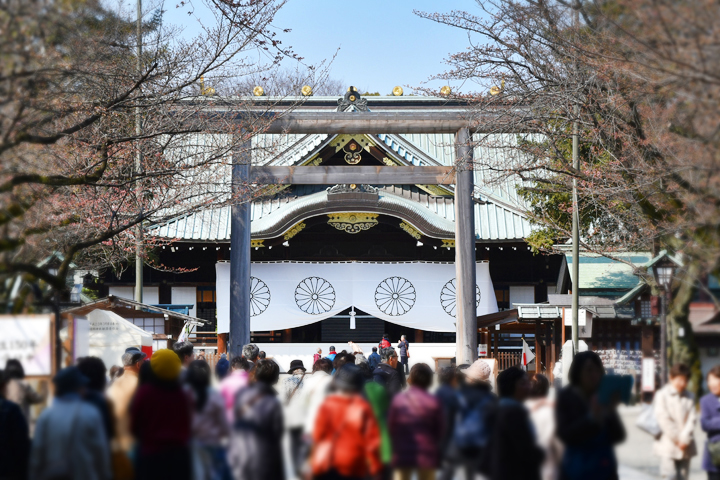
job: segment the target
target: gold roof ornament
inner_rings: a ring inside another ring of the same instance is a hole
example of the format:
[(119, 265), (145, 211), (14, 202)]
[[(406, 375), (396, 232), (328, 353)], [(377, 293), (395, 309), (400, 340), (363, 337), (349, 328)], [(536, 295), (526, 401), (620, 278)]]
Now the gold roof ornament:
[(375, 226), (379, 223), (377, 219), (378, 214), (353, 212), (344, 212), (340, 213), (328, 214), (329, 219), (328, 224), (339, 230), (352, 234), (356, 234), (362, 231), (367, 230)]
[(313, 94), (312, 86), (311, 88), (309, 85), (306, 85), (302, 87), (301, 92), (303, 96), (312, 96)]
[(356, 92), (358, 91), (356, 87), (352, 86), (348, 87), (347, 91), (350, 92)]
[(265, 94), (263, 87), (259, 86), (255, 86), (253, 90), (253, 95), (256, 96), (264, 96)]
[(422, 236), (421, 232), (415, 228), (415, 227), (410, 224), (403, 221), (399, 225), (399, 227), (415, 239), (420, 240)]
[(392, 91), (393, 95), (396, 96), (403, 96), (403, 88), (400, 86), (395, 86)]
[(499, 94), (503, 91), (505, 86), (505, 82), (504, 77), (501, 81), (501, 83), (500, 87), (494, 86), (493, 85), (490, 89), (490, 94), (494, 96), (498, 95)]
[(215, 94), (215, 89), (212, 87), (205, 87), (204, 78), (204, 76), (201, 76), (199, 81), (200, 85), (201, 95), (206, 95), (211, 96)]
[(451, 87), (446, 85), (447, 86), (443, 86), (440, 90), (441, 95), (442, 95), (446, 96), (451, 94), (452, 92)]
[(283, 237), (285, 241), (288, 241), (302, 231), (306, 226), (305, 222), (301, 222), (295, 225), (286, 232)]

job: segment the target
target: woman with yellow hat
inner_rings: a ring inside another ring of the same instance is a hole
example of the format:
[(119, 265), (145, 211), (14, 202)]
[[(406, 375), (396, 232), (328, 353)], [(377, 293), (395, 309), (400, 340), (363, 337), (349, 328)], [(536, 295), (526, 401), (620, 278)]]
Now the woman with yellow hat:
[(132, 402), (131, 413), (131, 427), (137, 441), (136, 480), (164, 478), (173, 478), (173, 480), (190, 480), (192, 472), (190, 444), (191, 434), (191, 401), (179, 382), (181, 363), (179, 357), (172, 350), (162, 349), (155, 352), (150, 359), (150, 370), (149, 381), (139, 387)]

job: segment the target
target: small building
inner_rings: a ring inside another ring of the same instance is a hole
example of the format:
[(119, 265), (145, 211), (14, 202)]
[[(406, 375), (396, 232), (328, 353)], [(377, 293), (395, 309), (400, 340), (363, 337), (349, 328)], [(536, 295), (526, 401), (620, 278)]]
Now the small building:
[(98, 310), (111, 312), (146, 332), (152, 334), (153, 343), (152, 347), (153, 351), (163, 348), (169, 348), (178, 339), (184, 328), (191, 332), (209, 322), (183, 313), (189, 310), (189, 305), (166, 305), (162, 306), (148, 305), (111, 295), (76, 307), (65, 309), (62, 313), (66, 318), (87, 316), (92, 312)]

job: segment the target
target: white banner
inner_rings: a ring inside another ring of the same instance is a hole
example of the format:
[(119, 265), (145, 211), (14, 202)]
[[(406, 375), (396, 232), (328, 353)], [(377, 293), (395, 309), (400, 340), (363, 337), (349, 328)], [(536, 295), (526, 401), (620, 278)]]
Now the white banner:
[(0, 366), (4, 367), (8, 359), (18, 359), (23, 365), (25, 374), (29, 376), (48, 375), (52, 374), (51, 319), (51, 315), (23, 315), (19, 316), (3, 315), (0, 318)]
[[(430, 331), (455, 332), (456, 296), (455, 264), (413, 262), (401, 263), (367, 263), (361, 262), (339, 263), (282, 262), (278, 263), (252, 263), (251, 268), (251, 331), (281, 330), (310, 324), (333, 316), (352, 306), (378, 318), (412, 328)], [(218, 333), (229, 332), (230, 294), (230, 263), (217, 263), (216, 270)], [(499, 311), (489, 271), (489, 263), (476, 263), (477, 280), (476, 291), (477, 316)]]

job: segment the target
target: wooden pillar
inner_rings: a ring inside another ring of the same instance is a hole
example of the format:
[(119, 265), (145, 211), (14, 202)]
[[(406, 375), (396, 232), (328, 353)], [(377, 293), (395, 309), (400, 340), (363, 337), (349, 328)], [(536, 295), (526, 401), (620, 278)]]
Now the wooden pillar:
[(231, 209), (231, 243), (230, 259), (231, 263), (230, 282), (230, 313), (229, 342), (228, 349), (232, 357), (242, 355), (242, 346), (250, 342), (250, 266), (251, 244), (251, 202), (242, 198), (242, 192), (249, 178), (251, 164), (250, 159), (250, 146), (248, 142), (243, 145), (241, 152), (233, 152), (232, 181), (233, 203)]
[(536, 319), (535, 324), (535, 373), (542, 373), (542, 369), (541, 340), (541, 324), (540, 319)]
[(554, 348), (554, 340), (552, 337), (552, 322), (545, 322), (545, 357), (546, 375), (551, 383), (553, 380), (553, 376), (554, 360), (553, 356)]
[(499, 343), (500, 331), (495, 329), (494, 334), (494, 358), (499, 359)]
[(419, 329), (416, 329), (415, 332), (414, 342), (417, 343), (423, 343), (424, 341), (424, 331)]
[(217, 336), (218, 354), (227, 353), (227, 348), (228, 334), (226, 333), (219, 333)]
[(461, 128), (455, 136), (456, 150), (455, 224), (456, 302), (456, 351), (457, 365), (473, 363), (477, 358), (476, 270), (475, 245), (474, 205), (473, 198), (474, 181), (473, 170), (473, 150), (469, 128)]
[(555, 322), (554, 340), (554, 344), (553, 359), (556, 363), (558, 361), (560, 354), (562, 350), (561, 337), (562, 332), (561, 332), (564, 328), (562, 320)]

